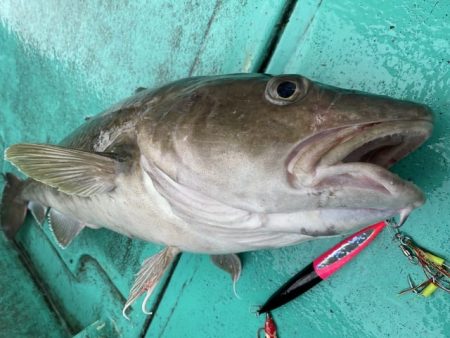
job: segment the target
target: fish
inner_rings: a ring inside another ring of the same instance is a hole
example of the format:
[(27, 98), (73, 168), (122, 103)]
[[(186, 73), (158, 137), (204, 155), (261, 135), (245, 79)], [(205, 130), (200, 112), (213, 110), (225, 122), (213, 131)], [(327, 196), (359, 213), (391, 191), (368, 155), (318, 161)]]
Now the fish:
[(5, 158), (29, 178), (23, 181), (10, 173), (6, 174), (0, 221), (8, 237), (15, 236), (29, 209), (39, 224), (43, 224), (46, 218), (59, 245), (66, 248), (83, 229), (104, 227), (127, 236), (163, 245), (163, 249), (142, 264), (123, 310), (123, 314), (146, 291), (142, 309), (147, 314), (146, 301), (165, 272), (181, 252), (210, 254), (214, 263), (230, 273), (234, 282), (239, 278), (242, 266), (238, 254), (243, 252), (283, 247), (322, 237), (339, 235), (399, 214), (403, 220), (425, 202), (424, 194), (417, 186), (389, 171), (390, 167), (422, 145), (432, 133), (433, 119), (431, 110), (422, 104), (325, 85), (296, 74), (271, 75), (255, 73), (185, 78), (156, 88), (137, 90), (135, 94), (98, 115), (91, 117), (58, 144), (14, 144), (5, 150)]

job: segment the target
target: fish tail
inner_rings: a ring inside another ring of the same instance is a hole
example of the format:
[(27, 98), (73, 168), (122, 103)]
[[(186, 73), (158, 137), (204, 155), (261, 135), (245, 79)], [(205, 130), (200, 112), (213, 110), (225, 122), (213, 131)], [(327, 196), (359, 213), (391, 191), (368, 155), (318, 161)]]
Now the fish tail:
[(14, 175), (10, 173), (4, 174), (5, 184), (1, 201), (0, 212), (0, 226), (3, 230), (6, 236), (10, 239), (14, 238), (21, 225), (23, 224), (27, 211), (27, 201), (20, 196), (25, 185), (24, 182)]

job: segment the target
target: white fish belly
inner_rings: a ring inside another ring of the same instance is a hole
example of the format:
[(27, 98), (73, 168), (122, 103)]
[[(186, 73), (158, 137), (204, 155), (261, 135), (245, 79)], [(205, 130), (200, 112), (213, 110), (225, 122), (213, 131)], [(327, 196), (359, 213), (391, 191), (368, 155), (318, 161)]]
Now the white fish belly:
[[(262, 249), (282, 247), (299, 243), (303, 241), (329, 235), (334, 232), (350, 231), (358, 220), (353, 213), (347, 215), (346, 210), (309, 210), (286, 214), (275, 214), (253, 213), (225, 206), (222, 207), (209, 200), (204, 200), (205, 209), (198, 208), (199, 196), (192, 196), (192, 200), (188, 201), (190, 194), (182, 196), (190, 213), (186, 214), (182, 209), (173, 206), (155, 187), (154, 183), (147, 173), (138, 169), (134, 175), (119, 175), (116, 181), (116, 188), (113, 192), (95, 195), (88, 198), (84, 198), (57, 193), (52, 190), (47, 190), (44, 198), (41, 202), (63, 213), (79, 219), (92, 228), (104, 227), (125, 235), (151, 242), (176, 247), (184, 251), (214, 254), (234, 253)], [(348, 218), (348, 229), (335, 229), (333, 222), (325, 226), (323, 222), (323, 218), (336, 219)], [(373, 217), (377, 219), (390, 216), (381, 212)], [(195, 197), (197, 206), (189, 205)]]

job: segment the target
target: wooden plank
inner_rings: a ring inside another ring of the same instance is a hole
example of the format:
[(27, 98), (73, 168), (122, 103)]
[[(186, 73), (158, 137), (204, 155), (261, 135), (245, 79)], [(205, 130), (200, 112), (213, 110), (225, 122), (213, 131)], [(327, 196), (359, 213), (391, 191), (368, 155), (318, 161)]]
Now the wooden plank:
[[(261, 2), (256, 0), (242, 1), (139, 1), (114, 3), (99, 1), (77, 2), (44, 1), (20, 2), (5, 0), (0, 3), (0, 98), (0, 118), (1, 154), (7, 145), (19, 142), (57, 142), (82, 122), (84, 117), (95, 114), (133, 92), (136, 87), (155, 85), (193, 74), (233, 73), (253, 70), (264, 52), (274, 26), (284, 7), (284, 1)], [(54, 299), (56, 307), (64, 314), (72, 334), (87, 335), (98, 327), (98, 323), (107, 322), (114, 328), (115, 335), (137, 336), (147, 330), (148, 318), (140, 313), (140, 307), (131, 313), (132, 322), (125, 321), (120, 312), (135, 274), (144, 258), (159, 250), (158, 246), (131, 240), (104, 230), (83, 232), (67, 250), (59, 250), (47, 229), (42, 230), (30, 221), (19, 234), (18, 243), (31, 259), (50, 296)], [(0, 157), (2, 172), (14, 169)], [(157, 289), (153, 301), (157, 300), (161, 289)]]
[[(269, 73), (299, 73), (325, 83), (408, 99), (429, 104), (435, 110), (436, 126), (433, 138), (422, 148), (394, 168), (400, 175), (411, 179), (424, 189), (428, 197), (428, 204), (412, 214), (404, 229), (423, 245), (448, 256), (449, 220), (448, 204), (450, 143), (449, 133), (450, 89), (450, 24), (450, 6), (448, 2), (364, 1), (305, 0), (298, 2), (267, 69)], [(419, 268), (411, 265), (392, 241), (392, 233), (386, 230), (374, 243), (337, 275), (322, 283), (306, 294), (273, 313), (282, 337), (446, 337), (450, 329), (448, 318), (448, 295), (438, 291), (429, 299), (419, 299), (412, 295), (398, 296), (398, 292), (407, 287), (407, 274), (411, 274), (419, 281), (423, 276)], [(244, 254), (244, 272), (236, 287), (241, 299), (234, 298), (229, 277), (211, 265), (207, 256), (184, 255), (169, 284), (170, 292), (165, 295), (148, 336), (187, 337), (248, 337), (254, 336), (265, 319), (254, 316), (254, 311), (274, 290), (313, 259), (337, 242), (338, 237), (303, 244), (290, 248)]]
[(5, 337), (53, 337), (57, 338), (67, 336), (68, 333), (61, 324), (53, 311), (49, 307), (39, 289), (34, 283), (32, 277), (24, 267), (14, 246), (10, 243), (0, 234), (0, 273), (0, 336)]

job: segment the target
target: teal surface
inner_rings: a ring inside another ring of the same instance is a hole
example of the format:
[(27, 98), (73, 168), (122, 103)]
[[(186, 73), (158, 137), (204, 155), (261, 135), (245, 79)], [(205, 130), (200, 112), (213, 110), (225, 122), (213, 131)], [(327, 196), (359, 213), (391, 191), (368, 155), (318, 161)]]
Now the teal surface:
[[(47, 304), (39, 288), (34, 282), (32, 276), (23, 265), (15, 246), (11, 243), (7, 242), (3, 235), (4, 234), (0, 234), (0, 272), (0, 286), (1, 290), (0, 297), (0, 337), (31, 337), (35, 336), (46, 337), (59, 337), (63, 336), (67, 333), (64, 326), (58, 320), (57, 316)], [(21, 325), (15, 325), (20, 322), (24, 323)]]
[[(429, 104), (435, 112), (436, 126), (432, 139), (423, 147), (396, 166), (393, 170), (417, 183), (427, 194), (428, 204), (412, 214), (404, 229), (420, 243), (449, 259), (450, 124), (450, 1), (360, 1), (304, 0), (296, 4), (285, 27), (278, 23), (294, 1), (179, 1), (87, 2), (35, 1), (21, 2), (3, 0), (0, 4), (0, 153), (7, 145), (19, 142), (56, 142), (83, 121), (84, 117), (95, 114), (142, 86), (152, 86), (190, 75), (258, 71), (274, 73), (300, 73), (320, 82), (408, 99)], [(170, 277), (163, 282), (152, 299), (156, 315), (150, 318), (141, 314), (139, 305), (130, 315), (132, 321), (126, 321), (120, 313), (133, 278), (143, 260), (161, 248), (151, 244), (129, 239), (105, 230), (85, 230), (67, 250), (59, 250), (46, 226), (43, 230), (30, 219), (20, 233), (14, 246), (0, 239), (1, 268), (9, 273), (0, 276), (0, 336), (11, 337), (69, 336), (86, 337), (254, 337), (264, 319), (253, 314), (257, 305), (290, 276), (340, 239), (334, 238), (305, 243), (295, 247), (243, 254), (244, 270), (237, 287), (240, 299), (234, 296), (229, 276), (213, 266), (206, 255), (183, 254)], [(373, 244), (337, 275), (295, 301), (274, 312), (281, 337), (446, 337), (450, 336), (449, 295), (439, 291), (427, 299), (396, 293), (407, 286), (406, 275), (411, 274), (417, 281), (423, 277), (419, 268), (410, 264), (391, 240), (392, 234), (386, 231)], [(1, 157), (2, 172), (14, 170)], [(24, 259), (31, 263), (33, 279), (23, 264)], [(261, 69), (267, 56), (271, 57), (267, 69)]]

